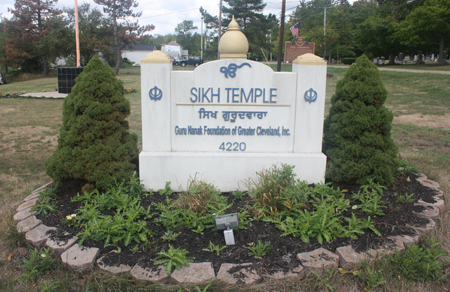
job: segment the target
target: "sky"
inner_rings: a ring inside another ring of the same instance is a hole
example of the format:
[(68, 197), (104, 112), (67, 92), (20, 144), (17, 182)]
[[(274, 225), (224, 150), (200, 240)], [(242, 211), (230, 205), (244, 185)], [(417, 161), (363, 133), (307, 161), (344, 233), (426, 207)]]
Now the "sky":
[[(142, 15), (139, 20), (140, 25), (154, 24), (155, 28), (151, 33), (163, 35), (171, 33), (175, 33), (175, 26), (185, 20), (194, 20), (194, 26), (198, 27), (198, 33), (200, 33), (201, 25), (201, 15), (199, 11), (200, 5), (209, 13), (214, 16), (219, 14), (219, 0), (192, 0), (188, 1), (178, 0), (138, 0), (139, 6), (133, 11), (137, 12), (142, 11)], [(265, 2), (267, 5), (263, 13), (267, 15), (270, 13), (275, 14), (279, 17), (281, 13), (281, 0), (270, 0), (274, 2)], [(5, 17), (10, 18), (11, 14), (8, 12), (8, 8), (14, 8), (15, 0), (0, 0), (0, 14)], [(55, 7), (60, 9), (65, 8), (73, 8), (75, 4), (74, 0), (59, 0)], [(297, 1), (286, 1), (286, 17), (290, 14), (299, 2)], [(92, 0), (78, 0), (79, 7), (83, 3), (89, 3), (91, 8), (98, 7), (102, 12), (102, 7), (98, 5)]]

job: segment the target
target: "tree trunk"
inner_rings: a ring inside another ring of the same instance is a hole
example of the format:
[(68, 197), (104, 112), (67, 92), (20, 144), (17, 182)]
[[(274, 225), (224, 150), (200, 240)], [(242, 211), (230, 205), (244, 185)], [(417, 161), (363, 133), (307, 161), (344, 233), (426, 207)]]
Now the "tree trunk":
[(113, 15), (114, 34), (115, 49), (116, 55), (116, 64), (114, 70), (117, 76), (119, 73), (121, 62), (121, 49), (119, 45), (118, 39), (118, 35), (117, 20), (115, 15)]
[(49, 72), (48, 60), (46, 55), (42, 56), (43, 67), (43, 71), (42, 75), (44, 76), (48, 76)]
[(119, 45), (117, 45), (116, 50), (116, 64), (114, 70), (114, 71), (118, 76), (119, 72), (121, 64), (121, 59), (122, 61), (121, 54), (121, 49)]
[(443, 34), (441, 34), (440, 42), (439, 47), (439, 55), (438, 64), (444, 64), (447, 62), (444, 59), (444, 50), (445, 38)]

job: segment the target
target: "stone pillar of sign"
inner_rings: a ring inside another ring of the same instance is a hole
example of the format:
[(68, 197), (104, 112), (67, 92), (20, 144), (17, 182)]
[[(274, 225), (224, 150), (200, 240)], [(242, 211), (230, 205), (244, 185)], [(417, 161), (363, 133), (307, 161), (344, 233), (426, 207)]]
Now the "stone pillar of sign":
[[(148, 152), (167, 152), (171, 151), (171, 142), (170, 135), (171, 131), (170, 116), (171, 100), (170, 91), (172, 64), (172, 60), (163, 52), (157, 50), (145, 56), (141, 63), (141, 99), (142, 121), (142, 135), (143, 153)], [(141, 171), (143, 166), (141, 163), (140, 169)]]
[(294, 152), (315, 153), (322, 153), (323, 126), (326, 88), (326, 84), (327, 64), (323, 59), (313, 54), (308, 53), (298, 57), (293, 61), (292, 71), (297, 73), (297, 83), (296, 118), (295, 125), (296, 133), (294, 143)]

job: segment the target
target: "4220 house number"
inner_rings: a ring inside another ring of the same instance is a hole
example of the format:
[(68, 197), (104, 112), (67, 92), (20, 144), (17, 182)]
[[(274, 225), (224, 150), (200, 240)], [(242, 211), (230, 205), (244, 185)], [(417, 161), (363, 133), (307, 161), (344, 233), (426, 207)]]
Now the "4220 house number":
[(223, 150), (224, 151), (245, 151), (246, 149), (246, 143), (242, 142), (241, 143), (235, 142), (234, 143), (230, 142), (224, 142), (220, 145), (219, 149)]

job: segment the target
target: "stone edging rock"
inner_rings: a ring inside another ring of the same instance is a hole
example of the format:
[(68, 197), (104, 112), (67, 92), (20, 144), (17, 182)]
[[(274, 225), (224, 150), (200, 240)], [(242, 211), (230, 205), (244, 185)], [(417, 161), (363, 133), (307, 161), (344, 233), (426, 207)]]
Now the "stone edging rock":
[(392, 236), (386, 237), (392, 241), (385, 246), (376, 250), (371, 249), (365, 252), (358, 253), (350, 246), (338, 247), (334, 253), (323, 248), (320, 248), (310, 252), (300, 253), (296, 255), (301, 265), (289, 272), (278, 272), (271, 275), (259, 273), (250, 263), (238, 264), (223, 263), (217, 275), (215, 275), (212, 263), (190, 263), (189, 267), (184, 267), (168, 276), (164, 266), (153, 266), (152, 262), (139, 262), (133, 267), (125, 265), (106, 265), (103, 260), (107, 254), (97, 260), (99, 249), (75, 245), (79, 238), (75, 237), (62, 241), (56, 241), (49, 238), (48, 231), (57, 229), (43, 225), (41, 221), (37, 219), (31, 209), (38, 201), (40, 191), (44, 190), (51, 182), (33, 191), (17, 209), (13, 219), (17, 222), (17, 230), (25, 234), (26, 239), (35, 247), (50, 247), (69, 268), (82, 272), (88, 271), (94, 268), (95, 262), (102, 269), (114, 274), (121, 273), (129, 273), (134, 279), (143, 280), (154, 283), (170, 278), (180, 283), (192, 283), (196, 284), (219, 279), (230, 284), (250, 284), (261, 281), (265, 278), (280, 279), (294, 277), (301, 278), (311, 276), (313, 271), (322, 276), (327, 269), (335, 269), (339, 267), (350, 271), (363, 260), (371, 260), (384, 255), (391, 254), (394, 250), (403, 251), (406, 245), (418, 243), (420, 234), (427, 235), (435, 228), (436, 221), (444, 211), (445, 207), (442, 192), (438, 183), (428, 179), (424, 174), (418, 174), (417, 180), (424, 186), (429, 187), (437, 193), (434, 197), (436, 202), (431, 204), (420, 200), (416, 205), (422, 205), (427, 208), (416, 216), (430, 220), (425, 227), (410, 226), (418, 232), (414, 235)]

